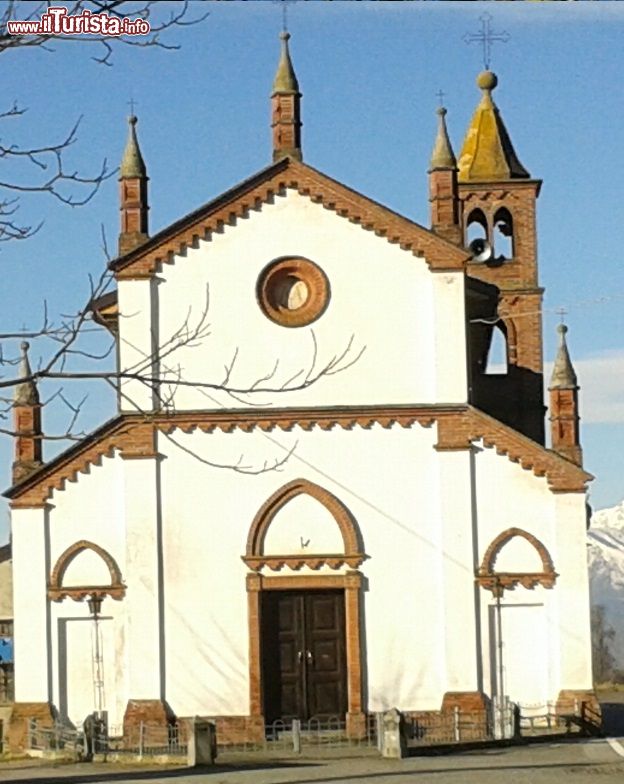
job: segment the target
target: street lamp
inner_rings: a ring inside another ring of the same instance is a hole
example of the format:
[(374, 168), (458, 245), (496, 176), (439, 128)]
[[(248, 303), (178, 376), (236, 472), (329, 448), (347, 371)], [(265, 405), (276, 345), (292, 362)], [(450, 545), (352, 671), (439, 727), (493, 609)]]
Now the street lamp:
[(103, 600), (102, 596), (95, 594), (91, 594), (87, 601), (88, 606), (91, 614), (94, 620), (97, 621), (99, 617)]
[(89, 611), (93, 620), (93, 644), (92, 651), (93, 659), (92, 663), (93, 667), (93, 676), (95, 707), (98, 718), (102, 718), (104, 697), (103, 666), (99, 622), (103, 598), (102, 594), (92, 593), (87, 599)]

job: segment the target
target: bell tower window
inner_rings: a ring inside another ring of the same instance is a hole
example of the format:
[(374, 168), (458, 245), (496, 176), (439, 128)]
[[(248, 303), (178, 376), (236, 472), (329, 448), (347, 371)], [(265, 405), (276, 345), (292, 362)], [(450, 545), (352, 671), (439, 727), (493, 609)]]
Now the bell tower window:
[(506, 330), (500, 326), (496, 325), (492, 328), (485, 369), (485, 375), (498, 375), (507, 374), (508, 370), (508, 351)]
[(513, 221), (511, 214), (506, 208), (502, 207), (496, 211), (493, 222), (494, 230), (493, 244), (496, 257), (503, 260), (511, 260), (514, 256), (514, 244)]
[(486, 217), (482, 210), (477, 208), (472, 211), (469, 215), (466, 222), (466, 246), (469, 246), (472, 241), (479, 239), (489, 241), (488, 234), (488, 226)]

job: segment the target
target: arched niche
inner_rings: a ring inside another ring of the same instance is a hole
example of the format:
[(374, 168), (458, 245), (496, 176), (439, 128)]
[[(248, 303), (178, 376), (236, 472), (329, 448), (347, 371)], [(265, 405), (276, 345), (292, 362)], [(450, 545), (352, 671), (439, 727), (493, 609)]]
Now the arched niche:
[[(482, 587), (492, 591), (493, 595), (498, 597), (502, 596), (505, 589), (512, 590), (518, 585), (532, 590), (536, 585), (541, 585), (546, 588), (553, 588), (557, 577), (550, 554), (542, 542), (533, 535), (522, 529), (513, 527), (504, 531), (491, 542), (485, 553), (482, 563), (477, 572), (476, 581)], [(497, 559), (502, 550), (516, 537), (521, 537), (534, 548), (541, 564), (541, 571), (497, 571), (495, 567)]]
[[(336, 570), (345, 564), (356, 569), (365, 558), (360, 534), (353, 516), (345, 505), (335, 496), (327, 490), (305, 479), (297, 479), (285, 485), (277, 491), (262, 505), (251, 524), (247, 540), (246, 552), (242, 559), (253, 571), (258, 571), (265, 566), (273, 570), (278, 570), (285, 566), (295, 570), (305, 566), (316, 569), (326, 566)], [(305, 545), (303, 541), (298, 552), (266, 552), (265, 546), (270, 527), (284, 508), (299, 497), (305, 496), (324, 507), (323, 511), (329, 514), (339, 530), (341, 546), (334, 552), (305, 552)]]
[[(80, 540), (69, 546), (58, 559), (51, 573), (48, 590), (48, 597), (54, 601), (61, 601), (67, 597), (80, 601), (89, 596), (103, 597), (107, 595), (114, 599), (119, 600), (123, 598), (126, 588), (123, 583), (120, 569), (112, 555), (95, 543), (85, 540)], [(84, 551), (90, 551), (102, 560), (108, 572), (110, 583), (85, 584), (81, 585), (71, 584), (65, 584), (65, 579), (70, 566)]]

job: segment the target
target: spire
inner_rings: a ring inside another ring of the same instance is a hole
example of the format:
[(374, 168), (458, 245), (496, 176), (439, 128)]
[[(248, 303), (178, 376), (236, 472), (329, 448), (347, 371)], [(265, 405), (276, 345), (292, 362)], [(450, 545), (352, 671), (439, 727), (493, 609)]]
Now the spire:
[(491, 94), (498, 84), (498, 77), (492, 72), (487, 70), (480, 73), (476, 83), (483, 93), (481, 100), (473, 116), (466, 134), (459, 159), (459, 183), (495, 181), (530, 178), (530, 174), (521, 164), (516, 154), (505, 126)]
[(445, 118), (448, 110), (441, 106), (437, 109), (438, 119), (438, 128), (431, 159), (429, 171), (429, 194), (431, 221), (431, 229), (440, 236), (458, 245), (462, 243), (461, 206), (458, 191), (457, 165), (448, 134)]
[(25, 341), (20, 344), (22, 355), (20, 360), (18, 378), (22, 380), (15, 386), (14, 393), (14, 406), (23, 406), (38, 405), (40, 401), (37, 387), (35, 381), (31, 378), (32, 374), (28, 356), (29, 343)]
[(577, 378), (570, 358), (565, 336), (568, 330), (567, 326), (560, 324), (557, 328), (559, 335), (559, 345), (550, 382), (549, 389), (573, 389), (578, 387), (577, 382)]
[(290, 57), (288, 42), (290, 34), (285, 30), (280, 33), (281, 45), (281, 54), (271, 93), (273, 156), (274, 162), (288, 156), (297, 160), (302, 160), (301, 138), (300, 103), (301, 95)]
[(146, 177), (146, 167), (140, 151), (136, 131), (136, 127), (138, 119), (135, 115), (131, 115), (128, 119), (129, 127), (128, 137), (120, 168), (120, 178)]
[(121, 163), (119, 180), (120, 188), (121, 229), (119, 237), (119, 254), (123, 255), (133, 250), (145, 242), (148, 237), (148, 193), (147, 184), (148, 180), (146, 167), (139, 147), (136, 131), (137, 117), (133, 114), (128, 118), (129, 128), (128, 138)]
[(582, 465), (582, 451), (580, 443), (578, 390), (577, 378), (570, 359), (565, 337), (568, 328), (563, 324), (559, 324), (558, 329), (560, 342), (549, 387), (549, 399), (551, 431), (551, 443), (552, 449), (564, 457), (578, 465)]
[(15, 436), (14, 449), (15, 453), (12, 468), (13, 483), (15, 484), (26, 478), (42, 465), (41, 405), (36, 384), (32, 377), (32, 372), (28, 357), (29, 343), (23, 342), (21, 346), (22, 355), (20, 361), (18, 377), (20, 380), (14, 390), (13, 415)]
[(441, 106), (436, 110), (439, 118), (438, 123), (438, 129), (431, 158), (430, 167), (430, 171), (437, 169), (457, 169), (457, 164), (452, 148), (448, 134), (445, 117), (447, 113), (447, 109)]
[(299, 93), (299, 87), (290, 56), (288, 42), (291, 36), (286, 30), (280, 32), (281, 46), (281, 53), (279, 62), (273, 85), (273, 94), (280, 93)]

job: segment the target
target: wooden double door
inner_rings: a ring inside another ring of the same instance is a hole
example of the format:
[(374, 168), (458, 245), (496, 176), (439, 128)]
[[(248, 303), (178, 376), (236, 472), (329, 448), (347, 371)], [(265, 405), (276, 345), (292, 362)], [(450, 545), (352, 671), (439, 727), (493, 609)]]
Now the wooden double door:
[(294, 718), (327, 720), (331, 717), (343, 718), (347, 708), (347, 675), (345, 645), (345, 614), (344, 591), (340, 590), (278, 591), (262, 592), (262, 670), (265, 720), (270, 723), (277, 719), (290, 720)]

